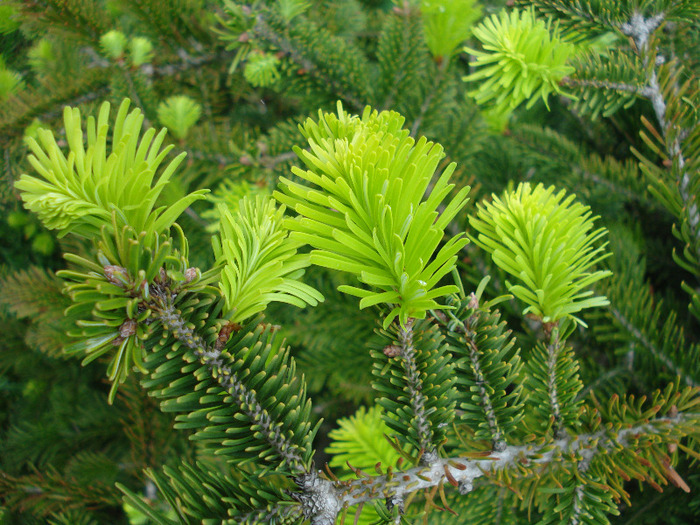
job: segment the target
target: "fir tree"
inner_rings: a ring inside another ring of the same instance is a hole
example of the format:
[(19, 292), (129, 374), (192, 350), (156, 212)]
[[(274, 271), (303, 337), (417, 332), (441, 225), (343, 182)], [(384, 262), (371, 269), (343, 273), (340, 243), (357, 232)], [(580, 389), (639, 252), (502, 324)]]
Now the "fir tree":
[(473, 0), (212, 2), (206, 0), (99, 2), (47, 0), (0, 5), (0, 146), (3, 155), (0, 319), (5, 327), (0, 360), (0, 523), (619, 523), (692, 522), (700, 509), (692, 463), (698, 454), (700, 216), (698, 211), (700, 6), (692, 0), (477, 2)]

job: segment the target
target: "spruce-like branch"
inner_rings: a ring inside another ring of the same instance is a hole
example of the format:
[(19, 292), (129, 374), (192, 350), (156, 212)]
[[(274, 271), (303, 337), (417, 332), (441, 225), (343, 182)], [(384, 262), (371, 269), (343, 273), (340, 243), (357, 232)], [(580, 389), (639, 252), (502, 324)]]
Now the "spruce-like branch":
[(415, 467), (406, 471), (348, 481), (337, 481), (319, 480), (319, 483), (333, 484), (335, 490), (326, 497), (338, 499), (342, 505), (355, 505), (381, 498), (400, 498), (417, 491), (446, 484), (466, 486), (471, 485), (481, 477), (495, 475), (500, 471), (515, 469), (524, 465), (528, 467), (541, 467), (560, 462), (564, 458), (575, 458), (575, 463), (589, 463), (595, 458), (634, 446), (643, 435), (662, 436), (675, 433), (682, 428), (687, 430), (700, 424), (698, 414), (677, 414), (673, 416), (653, 419), (648, 422), (615, 431), (603, 430), (594, 433), (561, 437), (552, 442), (536, 445), (508, 445), (501, 451), (493, 451), (486, 456), (439, 458), (429, 465)]
[[(677, 124), (672, 123), (674, 116), (667, 113), (668, 101), (659, 81), (659, 67), (666, 61), (665, 57), (658, 55), (652, 37), (665, 20), (665, 13), (661, 12), (646, 19), (640, 12), (634, 12), (628, 22), (623, 23), (620, 28), (623, 33), (633, 38), (637, 53), (641, 55), (646, 65), (653, 60), (648, 70), (647, 84), (644, 88), (643, 94), (651, 103), (657, 120), (661, 128), (667, 153), (673, 161), (677, 178), (677, 182), (682, 204), (682, 213), (686, 215), (693, 243), (694, 257), (700, 260), (700, 212), (695, 201), (695, 196), (691, 191), (692, 177), (686, 168), (686, 159), (681, 146), (682, 138), (688, 131), (677, 128)], [(679, 97), (679, 88), (675, 87), (671, 94)]]
[(173, 299), (167, 291), (160, 294), (154, 294), (154, 302), (151, 306), (165, 329), (171, 332), (175, 338), (189, 348), (193, 350), (202, 363), (208, 367), (212, 375), (224, 390), (232, 396), (234, 401), (262, 435), (264, 439), (289, 466), (290, 470), (297, 475), (304, 475), (310, 472), (296, 444), (290, 443), (281, 431), (281, 426), (272, 420), (268, 412), (264, 410), (258, 400), (255, 392), (250, 390), (230, 367), (222, 360), (222, 351), (214, 345), (207, 344), (205, 340), (191, 328), (174, 306)]
[(423, 452), (421, 460), (424, 464), (430, 464), (437, 458), (435, 444), (433, 443), (430, 422), (426, 416), (426, 400), (422, 390), (422, 383), (415, 358), (416, 350), (413, 345), (413, 319), (409, 319), (403, 328), (399, 328), (399, 336), (400, 348), (398, 356), (401, 360), (406, 380), (406, 384), (410, 397), (409, 402), (416, 421), (416, 428), (421, 449)]
[(473, 293), (456, 305), (456, 311), (446, 311), (444, 316), (437, 318), (446, 323), (448, 341), (454, 356), (458, 359), (455, 365), (458, 379), (458, 394), (463, 400), (456, 405), (462, 410), (460, 418), (475, 431), (475, 437), (490, 439), (494, 451), (504, 450), (507, 444), (506, 436), (517, 427), (523, 412), (523, 406), (520, 400), (521, 388), (516, 382), (521, 369), (521, 362), (517, 351), (513, 351), (513, 341), (509, 338), (510, 332), (505, 330), (505, 322), (500, 322), (500, 313), (486, 309), (479, 309), (479, 298)]
[(634, 339), (637, 342), (646, 349), (653, 358), (657, 360), (673, 374), (679, 377), (687, 385), (693, 387), (698, 387), (700, 386), (694, 378), (668, 355), (665, 349), (661, 348), (630, 319), (619, 309), (611, 306), (609, 310), (613, 317)]
[(563, 342), (560, 337), (558, 330), (555, 330), (550, 341), (547, 345), (547, 356), (546, 365), (548, 376), (547, 380), (548, 394), (553, 421), (553, 432), (555, 437), (560, 437), (563, 430), (563, 425), (559, 401), (557, 374), (557, 361), (560, 353), (563, 349)]

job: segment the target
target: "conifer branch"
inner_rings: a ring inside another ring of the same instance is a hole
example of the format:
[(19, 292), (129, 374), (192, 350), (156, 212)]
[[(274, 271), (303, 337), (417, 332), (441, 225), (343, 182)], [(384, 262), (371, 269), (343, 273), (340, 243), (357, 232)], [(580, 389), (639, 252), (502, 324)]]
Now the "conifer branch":
[[(469, 352), (469, 359), (474, 375), (474, 380), (479, 389), (479, 395), (490, 432), (492, 436), (492, 445), (494, 450), (501, 451), (505, 449), (506, 444), (497, 420), (491, 398), (485, 386), (486, 379), (481, 369), (481, 365), (479, 361), (479, 349), (474, 338), (475, 334), (471, 327), (478, 321), (480, 312), (477, 309), (473, 314), (468, 317), (464, 323), (448, 313), (456, 323), (456, 328), (464, 335), (464, 341), (468, 348)], [(474, 307), (478, 307), (478, 299), (472, 292), (471, 296)]]
[(78, 85), (70, 85), (63, 89), (55, 89), (47, 96), (42, 96), (36, 92), (28, 92), (25, 96), (13, 98), (12, 105), (5, 104), (0, 113), (0, 144), (4, 145), (12, 138), (22, 135), (26, 127), (35, 119), (42, 120), (51, 120), (63, 114), (63, 106), (76, 106), (100, 99), (108, 92), (108, 78), (101, 74), (91, 73), (87, 79), (77, 79)]
[[(251, 32), (256, 35), (264, 39), (290, 57), (297, 64), (309, 74), (319, 75), (323, 72), (314, 61), (310, 59), (303, 53), (303, 49), (298, 48), (292, 40), (277, 32), (268, 22), (261, 12), (256, 17), (256, 23)], [(324, 75), (322, 80), (331, 89), (356, 110), (360, 110), (366, 105), (366, 101), (359, 100), (355, 95), (346, 92), (337, 80)]]
[[(378, 107), (382, 110), (390, 110), (394, 104), (403, 83), (408, 76), (409, 72), (407, 68), (400, 67), (394, 69), (390, 84), (390, 88), (383, 101)], [(396, 59), (398, 64), (402, 64), (409, 60), (416, 51), (415, 46), (420, 44), (420, 39), (415, 38), (411, 39), (412, 34), (410, 30), (401, 31), (401, 44), (398, 49), (400, 54)], [(405, 24), (410, 24), (407, 29), (414, 29), (413, 24), (420, 26), (420, 22), (416, 14), (409, 9), (404, 9), (395, 11)], [(412, 136), (416, 136), (413, 132)]]
[(426, 414), (426, 400), (422, 390), (422, 383), (415, 358), (416, 350), (413, 345), (413, 319), (409, 319), (399, 333), (399, 341), (400, 345), (399, 356), (402, 362), (410, 398), (409, 402), (416, 420), (417, 433), (422, 452), (421, 461), (425, 464), (430, 464), (438, 457), (433, 442), (430, 422)]
[(668, 355), (659, 348), (632, 322), (617, 308), (611, 307), (610, 311), (613, 316), (634, 338), (638, 342), (649, 351), (651, 355), (665, 366), (671, 372), (681, 378), (686, 385), (693, 387), (699, 387), (700, 385), (682, 369), (668, 357)]
[(469, 347), (470, 361), (472, 365), (477, 383), (479, 387), (479, 392), (489, 428), (493, 436), (493, 446), (495, 451), (503, 450), (506, 444), (498, 427), (496, 418), (489, 394), (484, 386), (484, 377), (481, 371), (480, 364), (478, 358), (478, 349), (473, 339), (468, 337), (467, 342)]
[(434, 77), (433, 83), (422, 104), (418, 115), (414, 121), (413, 126), (412, 124), (410, 135), (415, 137), (421, 125), (427, 111), (435, 96), (449, 66), (449, 57), (445, 57), (443, 61), (440, 63), (437, 74)]
[(188, 325), (174, 305), (175, 295), (168, 290), (161, 290), (160, 293), (153, 293), (153, 304), (149, 305), (153, 309), (164, 328), (171, 332), (175, 338), (189, 348), (193, 350), (202, 363), (206, 365), (224, 390), (232, 396), (234, 400), (255, 425), (266, 441), (289, 466), (291, 471), (298, 475), (309, 474), (302, 456), (298, 453), (296, 444), (288, 443), (281, 431), (281, 425), (273, 421), (269, 414), (261, 406), (254, 391), (249, 390), (230, 367), (224, 364), (222, 357), (222, 350), (214, 346), (207, 344), (205, 340)]
[(17, 477), (0, 470), (0, 500), (5, 508), (23, 511), (31, 510), (38, 511), (39, 515), (46, 516), (53, 512), (73, 508), (89, 507), (98, 509), (119, 504), (120, 500), (118, 491), (114, 487), (93, 479), (89, 488), (74, 478), (64, 476), (54, 468), (50, 467), (42, 471), (34, 469), (34, 473)]
[(563, 431), (561, 411), (559, 401), (559, 395), (557, 387), (557, 362), (559, 355), (563, 348), (563, 342), (560, 338), (558, 329), (554, 327), (550, 342), (547, 346), (547, 356), (546, 367), (548, 375), (547, 383), (551, 412), (554, 419), (553, 424), (553, 432), (554, 436), (560, 438)]
[(588, 79), (582, 79), (567, 77), (561, 81), (561, 86), (578, 87), (589, 87), (606, 89), (632, 93), (648, 98), (652, 93), (649, 87), (642, 87), (624, 83), (625, 82), (615, 82), (606, 80)]
[[(691, 235), (695, 242), (693, 247), (696, 257), (700, 258), (700, 212), (690, 191), (691, 177), (686, 168), (686, 161), (681, 146), (681, 138), (684, 134), (683, 130), (672, 130), (672, 123), (667, 114), (667, 102), (659, 83), (657, 67), (665, 62), (665, 57), (656, 55), (655, 62), (649, 72), (648, 82), (643, 91), (644, 96), (651, 102), (656, 118), (661, 128), (667, 153), (678, 167), (678, 177), (679, 191), (683, 205), (683, 210), (687, 214)], [(621, 31), (632, 38), (635, 42), (637, 53), (644, 55), (645, 64), (649, 62), (650, 47), (649, 42), (650, 38), (666, 18), (663, 12), (649, 18), (645, 18), (640, 13), (635, 12), (627, 23), (622, 24)]]
[(473, 485), (474, 481), (482, 477), (492, 475), (502, 470), (539, 465), (544, 466), (560, 461), (562, 457), (576, 458), (577, 468), (585, 469), (596, 456), (628, 448), (643, 434), (662, 435), (675, 431), (678, 426), (685, 425), (692, 426), (700, 423), (700, 417), (696, 414), (677, 414), (671, 417), (663, 417), (632, 427), (615, 431), (602, 430), (596, 433), (561, 437), (552, 442), (536, 445), (508, 445), (501, 451), (494, 451), (486, 457), (467, 459), (463, 457), (440, 458), (425, 466), (419, 466), (403, 472), (374, 477), (367, 477), (350, 481), (336, 481), (318, 480), (325, 483), (333, 483), (344, 507), (381, 498), (400, 498), (414, 492), (435, 487), (442, 484), (456, 482), (461, 486)]

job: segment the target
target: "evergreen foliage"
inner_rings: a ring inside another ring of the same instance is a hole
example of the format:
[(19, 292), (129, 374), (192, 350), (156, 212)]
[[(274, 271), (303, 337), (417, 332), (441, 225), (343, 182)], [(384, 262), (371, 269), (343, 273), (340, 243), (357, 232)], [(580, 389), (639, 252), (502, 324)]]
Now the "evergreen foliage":
[(311, 263), (355, 274), (361, 283), (378, 288), (380, 292), (344, 285), (339, 290), (361, 298), (360, 309), (386, 302), (393, 307), (383, 324), (385, 328), (398, 316), (402, 325), (410, 318), (423, 318), (428, 309), (440, 308), (435, 299), (457, 289), (453, 287), (436, 287), (442, 277), (449, 272), (458, 252), (467, 242), (459, 236), (454, 237), (431, 259), (443, 235), (442, 231), (464, 205), (469, 188), (463, 188), (452, 202), (438, 215), (437, 209), (454, 185), (447, 184), (455, 165), (444, 170), (425, 199), (425, 194), (438, 163), (443, 155), (442, 148), (424, 139), (415, 142), (401, 126), (404, 119), (395, 113), (372, 113), (366, 109), (361, 120), (347, 115), (339, 104), (337, 117), (332, 114), (320, 115), (319, 123), (308, 120), (302, 128), (313, 152), (297, 151), (309, 170), (292, 169), (293, 173), (320, 188), (314, 191), (285, 178), (280, 179), (283, 193), (275, 193), (276, 198), (294, 209), (304, 219), (287, 223), (295, 232), (293, 237), (312, 246)]
[(0, 524), (301, 524), (690, 523), (699, 520), (697, 461), (700, 435), (698, 322), (700, 318), (699, 95), (700, 8), (694, 0), (395, 0), (193, 0), (161, 1), (9, 0), (0, 7), (0, 310)]
[(599, 263), (605, 245), (594, 246), (605, 233), (604, 228), (592, 231), (593, 223), (590, 211), (578, 203), (573, 203), (573, 195), (565, 199), (563, 190), (554, 196), (554, 187), (545, 189), (542, 185), (532, 188), (526, 183), (520, 185), (501, 200), (497, 196), (483, 206), (477, 205), (476, 217), (470, 218), (470, 224), (479, 234), (477, 243), (492, 255), (494, 262), (503, 270), (519, 279), (522, 284), (512, 285), (506, 281), (507, 290), (529, 305), (522, 313), (532, 313), (546, 323), (555, 323), (570, 317), (579, 321), (573, 314), (583, 309), (607, 304), (605, 297), (590, 297), (593, 293), (588, 289), (593, 283), (611, 274), (605, 271), (590, 272), (589, 269)]
[(556, 29), (546, 25), (543, 20), (536, 20), (533, 11), (513, 11), (509, 13), (502, 11), (500, 15), (493, 15), (474, 29), (474, 34), (481, 43), (485, 51), (480, 51), (469, 48), (464, 49), (477, 58), (474, 66), (483, 68), (464, 79), (471, 82), (485, 79), (473, 93), (477, 101), (481, 104), (493, 102), (494, 110), (499, 113), (505, 113), (511, 111), (526, 99), (531, 107), (540, 96), (546, 105), (550, 92), (561, 93), (559, 82), (568, 74), (573, 72), (573, 68), (565, 64), (573, 52), (574, 46), (560, 38)]

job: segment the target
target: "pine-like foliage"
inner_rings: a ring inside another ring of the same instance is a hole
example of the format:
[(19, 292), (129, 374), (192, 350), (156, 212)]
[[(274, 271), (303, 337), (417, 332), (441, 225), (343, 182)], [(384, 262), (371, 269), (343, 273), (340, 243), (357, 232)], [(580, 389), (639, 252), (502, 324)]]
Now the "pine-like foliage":
[(161, 1), (9, 0), (0, 5), (0, 438), (0, 524), (304, 524), (691, 523), (698, 521), (698, 339), (700, 255), (698, 66), (700, 8), (695, 0), (405, 0), (193, 0)]

